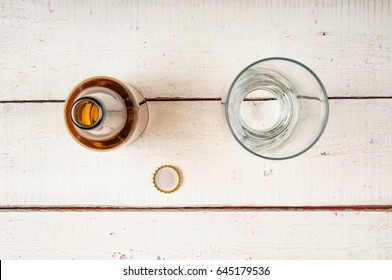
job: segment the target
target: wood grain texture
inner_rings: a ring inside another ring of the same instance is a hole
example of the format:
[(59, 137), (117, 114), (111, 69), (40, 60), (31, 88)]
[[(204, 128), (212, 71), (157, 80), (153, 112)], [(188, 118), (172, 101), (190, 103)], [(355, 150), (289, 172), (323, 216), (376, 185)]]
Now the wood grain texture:
[(0, 259), (6, 259), (392, 259), (392, 212), (386, 212), (268, 212), (171, 212), (140, 212), (107, 213), (71, 212), (62, 213), (56, 212), (0, 212)]
[[(0, 207), (32, 207), (28, 211), (0, 211), (0, 259), (281, 259), (392, 259), (392, 98), (392, 1), (279, 0), (275, 1), (124, 1), (0, 1)], [(332, 99), (330, 120), (326, 132), (314, 148), (300, 157), (287, 161), (267, 161), (249, 154), (233, 139), (225, 125), (218, 99), (238, 72), (251, 62), (270, 56), (285, 56), (301, 61), (318, 73)], [(149, 101), (151, 119), (146, 133), (134, 144), (110, 153), (95, 153), (84, 149), (73, 141), (63, 125), (63, 101), (72, 87), (83, 79), (95, 75), (114, 76), (135, 86)], [(153, 188), (151, 180), (153, 171), (161, 164), (174, 164), (182, 170), (183, 184), (178, 191), (170, 195), (161, 194)], [(308, 210), (324, 207), (330, 211), (257, 211), (262, 207), (275, 207), (280, 210), (304, 206)], [(64, 208), (67, 212), (37, 212), (38, 207), (76, 207), (81, 211), (98, 207), (94, 212), (75, 212), (76, 208)], [(138, 208), (173, 207), (169, 210), (154, 211), (127, 210)], [(347, 208), (385, 210), (374, 212), (341, 211)], [(231, 207), (223, 211), (215, 211), (222, 207)]]
[(226, 85), (247, 65), (259, 59), (274, 56), (283, 56), (296, 59), (306, 64), (316, 72), (324, 83), (330, 96), (392, 96), (391, 66), (392, 46), (392, 1), (320, 1), (316, 0), (262, 1), (179, 1), (9, 1), (3, 0), (0, 9), (0, 86), (0, 100), (65, 99), (69, 91), (84, 78), (96, 75), (111, 75), (130, 83), (141, 91), (147, 98), (164, 97), (220, 97)]
[[(92, 152), (81, 147), (68, 135), (63, 122), (63, 103), (34, 103), (0, 104), (0, 130), (5, 137), (0, 137), (0, 206), (104, 206), (147, 207), (218, 206), (309, 206), (354, 205), (392, 205), (392, 121), (392, 100), (383, 100), (332, 100), (330, 106), (330, 120), (323, 137), (312, 149), (302, 156), (287, 161), (273, 161), (261, 159), (247, 152), (234, 140), (227, 127), (218, 101), (192, 102), (149, 102), (151, 117), (146, 133), (136, 142), (116, 151), (105, 153)], [(152, 186), (152, 175), (156, 168), (164, 163), (178, 166), (182, 172), (183, 184), (174, 194), (162, 194)]]

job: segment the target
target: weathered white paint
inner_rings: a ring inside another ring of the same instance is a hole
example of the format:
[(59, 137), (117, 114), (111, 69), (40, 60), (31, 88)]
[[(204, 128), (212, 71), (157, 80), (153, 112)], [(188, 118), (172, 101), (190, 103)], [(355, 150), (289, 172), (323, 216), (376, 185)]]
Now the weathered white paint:
[(151, 212), (37, 212), (0, 212), (0, 259), (181, 259), (392, 259), (392, 212), (382, 212), (170, 212)]
[(112, 75), (136, 86), (146, 97), (220, 97), (225, 84), (230, 81), (248, 64), (259, 59), (272, 56), (282, 56), (294, 58), (306, 64), (316, 72), (324, 83), (330, 96), (391, 96), (392, 80), (392, 1), (335, 1), (331, 0), (227, 1), (76, 1), (10, 1), (2, 0), (0, 10), (0, 100), (47, 99), (65, 99), (69, 91), (84, 78), (95, 75)]
[[(104, 153), (93, 152), (78, 145), (67, 132), (63, 120), (63, 103), (44, 103), (0, 104), (0, 166), (0, 205), (5, 206), (63, 205), (98, 206), (108, 205), (137, 207), (246, 205), (250, 206), (315, 205), (392, 205), (392, 99), (382, 100), (332, 100), (330, 106), (330, 120), (324, 135), (312, 149), (300, 157), (283, 161), (266, 160), (250, 154), (235, 141), (227, 129), (219, 101), (197, 102), (149, 102), (151, 117), (146, 133), (134, 143), (115, 151)], [(162, 194), (153, 187), (152, 176), (156, 168), (164, 163), (178, 166), (182, 172), (184, 182), (174, 194)]]
[[(299, 60), (314, 70), (324, 83), (330, 96), (392, 96), (392, 1), (334, 1), (330, 0), (244, 1), (10, 1), (0, 0), (0, 100), (65, 99), (72, 87), (84, 78), (95, 75), (111, 75), (135, 85), (146, 97), (220, 97), (227, 85), (243, 67), (256, 60), (272, 56), (285, 56)], [(250, 155), (235, 142), (225, 127), (218, 102), (155, 102), (149, 104), (152, 118), (144, 137), (132, 145), (110, 153), (94, 153), (81, 148), (67, 135), (62, 118), (63, 104), (0, 104), (0, 206), (79, 206), (104, 205), (137, 207), (242, 205), (249, 206), (319, 205), (390, 205), (392, 201), (392, 100), (331, 101), (331, 118), (325, 134), (314, 148), (299, 158), (281, 162), (267, 161)], [(150, 212), (42, 212), (0, 212), (0, 258), (24, 258), (133, 259), (254, 258), (315, 259), (319, 258), (392, 259), (392, 230), (391, 213), (382, 212)], [(151, 175), (160, 164), (175, 164), (183, 171), (184, 184), (172, 195), (162, 195), (151, 186)]]

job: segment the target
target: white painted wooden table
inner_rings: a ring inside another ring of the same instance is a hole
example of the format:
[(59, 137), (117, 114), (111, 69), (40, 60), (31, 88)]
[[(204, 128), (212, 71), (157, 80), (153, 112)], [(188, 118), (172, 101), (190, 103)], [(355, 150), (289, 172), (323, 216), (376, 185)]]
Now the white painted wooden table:
[[(0, 259), (158, 259), (247, 259), (251, 258), (298, 259), (392, 259), (392, 1), (152, 1), (2, 1), (0, 12)], [(222, 115), (219, 99), (225, 87), (243, 67), (256, 60), (272, 56), (284, 56), (299, 60), (314, 70), (324, 83), (330, 98), (330, 120), (322, 139), (306, 154), (288, 161), (270, 161), (255, 157), (240, 147), (229, 133)], [(95, 74), (114, 76), (135, 86), (148, 98), (151, 117), (146, 133), (134, 144), (113, 152), (95, 153), (78, 146), (67, 133), (63, 121), (64, 98), (76, 83)], [(161, 164), (176, 164), (183, 173), (183, 184), (177, 192), (166, 196), (155, 190), (151, 184), (152, 172)]]

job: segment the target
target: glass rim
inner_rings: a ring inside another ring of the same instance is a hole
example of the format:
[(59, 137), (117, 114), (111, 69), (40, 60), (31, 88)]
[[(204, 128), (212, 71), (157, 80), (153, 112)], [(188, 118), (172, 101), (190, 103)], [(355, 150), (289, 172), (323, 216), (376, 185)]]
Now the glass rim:
[[(326, 128), (328, 122), (329, 116), (329, 105), (328, 96), (325, 88), (323, 84), (317, 75), (308, 67), (300, 62), (296, 61), (296, 60), (284, 57), (270, 57), (261, 59), (254, 62), (245, 67), (235, 78), (231, 84), (225, 99), (225, 115), (226, 121), (232, 134), (238, 143), (250, 153), (262, 158), (272, 160), (284, 160), (293, 158), (298, 156), (304, 153), (314, 146), (316, 142), (320, 139)], [(321, 128), (318, 133), (314, 140), (302, 150), (292, 155), (283, 157), (271, 157), (260, 155), (244, 145), (238, 138), (234, 132), (229, 120), (228, 111), (228, 101), (232, 92), (233, 87), (241, 76), (249, 69), (255, 65), (271, 60), (280, 60), (285, 61), (296, 64), (301, 67), (308, 71), (315, 79), (318, 83), (321, 89), (326, 101), (324, 104), (325, 112), (325, 117), (322, 124)]]

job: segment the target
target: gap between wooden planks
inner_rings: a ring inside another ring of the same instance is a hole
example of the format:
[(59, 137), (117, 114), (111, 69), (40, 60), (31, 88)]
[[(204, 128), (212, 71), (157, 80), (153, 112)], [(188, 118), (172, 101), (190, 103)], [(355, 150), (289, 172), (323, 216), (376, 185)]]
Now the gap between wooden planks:
[(210, 207), (206, 206), (200, 207), (104, 207), (88, 207), (90, 206), (82, 207), (44, 206), (24, 207), (25, 206), (17, 207), (0, 207), (0, 212), (5, 211), (26, 211), (51, 212), (55, 211), (62, 212), (72, 211), (81, 212), (85, 211), (88, 212), (98, 212), (103, 211), (107, 212), (146, 211), (288, 211), (292, 212), (297, 211), (334, 211), (338, 212), (345, 211), (375, 211), (392, 212), (392, 205), (347, 205), (343, 206), (277, 206), (273, 207), (265, 206), (232, 206)]
[[(177, 97), (158, 97), (154, 98), (146, 98), (146, 102), (161, 102), (165, 101), (169, 102), (178, 101), (219, 101), (222, 99), (219, 97), (206, 98), (200, 97), (189, 98)], [(355, 96), (346, 97), (348, 96), (337, 96), (333, 97), (329, 97), (328, 100), (346, 100), (369, 99), (392, 99), (392, 96), (359, 96), (353, 97)], [(42, 100), (36, 99), (38, 100), (0, 100), (0, 104), (13, 103), (63, 103), (66, 101), (61, 99), (57, 100), (53, 99), (54, 100)], [(262, 101), (275, 100), (272, 98), (265, 98), (255, 99), (249, 98), (248, 100), (252, 101), (256, 100), (258, 101)]]

